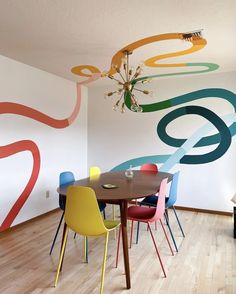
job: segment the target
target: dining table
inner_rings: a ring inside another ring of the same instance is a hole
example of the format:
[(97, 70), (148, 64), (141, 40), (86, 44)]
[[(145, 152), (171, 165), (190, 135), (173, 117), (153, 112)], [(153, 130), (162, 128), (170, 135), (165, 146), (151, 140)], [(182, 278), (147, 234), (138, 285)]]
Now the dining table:
[[(133, 175), (129, 177), (126, 176), (125, 171), (114, 171), (102, 173), (98, 176), (93, 177), (89, 177), (75, 181), (66, 186), (58, 187), (57, 191), (61, 195), (66, 196), (68, 186), (84, 186), (92, 188), (96, 194), (97, 200), (110, 204), (119, 205), (120, 209), (120, 215), (122, 236), (124, 264), (126, 280), (126, 285), (127, 289), (131, 289), (131, 282), (128, 247), (127, 226), (127, 219), (128, 203), (132, 200), (141, 198), (158, 193), (161, 181), (166, 177), (170, 182), (172, 178), (172, 174), (164, 172), (153, 172), (149, 171), (133, 170)], [(65, 232), (66, 223), (63, 227)]]

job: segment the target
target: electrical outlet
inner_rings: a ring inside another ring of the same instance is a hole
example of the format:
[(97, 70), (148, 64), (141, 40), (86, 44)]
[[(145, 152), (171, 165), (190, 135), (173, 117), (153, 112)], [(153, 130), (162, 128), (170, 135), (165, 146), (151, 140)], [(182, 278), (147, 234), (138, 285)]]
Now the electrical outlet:
[(46, 190), (46, 198), (49, 198), (50, 196), (50, 191), (48, 190)]

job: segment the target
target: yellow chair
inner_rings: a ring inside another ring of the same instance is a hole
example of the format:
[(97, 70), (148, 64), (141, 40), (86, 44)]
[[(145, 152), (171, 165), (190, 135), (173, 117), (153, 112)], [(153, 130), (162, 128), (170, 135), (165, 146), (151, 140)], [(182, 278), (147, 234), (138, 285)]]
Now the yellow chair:
[[(93, 167), (90, 167), (89, 171), (89, 175), (91, 179), (98, 179), (101, 173), (101, 172), (100, 168), (96, 166), (91, 166)], [(98, 202), (99, 206), (100, 212), (103, 212), (104, 218), (105, 219), (106, 219), (105, 208), (106, 208), (106, 204), (103, 202)]]
[[(98, 178), (100, 176), (101, 172), (100, 168), (96, 166), (91, 166), (89, 170), (90, 179), (91, 178), (95, 179)], [(112, 208), (113, 220), (115, 220), (115, 205), (112, 205)], [(116, 231), (114, 231), (114, 237), (116, 240)], [(105, 218), (105, 215), (104, 216)]]
[(67, 191), (67, 196), (64, 220), (65, 218), (66, 229), (64, 237), (58, 266), (55, 280), (54, 287), (56, 287), (66, 246), (69, 228), (77, 233), (82, 235), (86, 237), (91, 236), (105, 236), (106, 240), (105, 239), (104, 255), (103, 262), (101, 279), (100, 294), (103, 292), (105, 269), (108, 241), (109, 236), (109, 232), (113, 230), (120, 225), (120, 221), (107, 220), (103, 220), (102, 216), (101, 216), (98, 204), (94, 190), (88, 187), (76, 186), (70, 186)]
[(100, 176), (99, 175), (101, 174), (101, 171), (99, 167), (95, 166), (91, 166), (89, 170), (89, 174), (91, 178), (95, 178)]

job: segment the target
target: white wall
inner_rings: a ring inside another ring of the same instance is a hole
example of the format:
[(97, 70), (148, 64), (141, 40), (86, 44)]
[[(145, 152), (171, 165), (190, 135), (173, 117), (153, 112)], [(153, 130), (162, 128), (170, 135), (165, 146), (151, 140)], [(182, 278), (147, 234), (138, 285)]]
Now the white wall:
[[(75, 121), (69, 126), (65, 128), (57, 129), (42, 123), (26, 117), (14, 114), (0, 114), (0, 121), (1, 135), (0, 142), (0, 146), (7, 145), (22, 140), (31, 140), (36, 143), (40, 152), (41, 162), (39, 176), (33, 190), (28, 199), (13, 223), (14, 225), (51, 210), (58, 207), (58, 196), (56, 190), (58, 183), (58, 176), (61, 171), (70, 170), (74, 172), (76, 178), (87, 176), (87, 88), (82, 87), (82, 99), (80, 111)], [(76, 84), (72, 82), (48, 73), (4, 57), (0, 55), (0, 77), (1, 81), (0, 94), (0, 102), (12, 102), (22, 104), (42, 112), (56, 119), (60, 119), (67, 118), (73, 110), (76, 102)], [(32, 156), (30, 152), (26, 151), (0, 159), (0, 224), (2, 223), (10, 209), (23, 190), (30, 176), (32, 168)], [(46, 191), (49, 191), (49, 198), (46, 198)]]
[[(223, 99), (207, 97), (203, 99), (197, 100), (159, 111), (147, 113), (133, 113), (127, 109), (125, 114), (113, 111), (112, 108), (116, 100), (112, 98), (104, 99), (104, 93), (115, 88), (115, 83), (113, 87), (98, 87), (89, 89), (88, 118), (88, 166), (93, 165), (99, 165), (103, 171), (107, 171), (128, 160), (144, 156), (173, 154), (178, 148), (169, 146), (162, 142), (157, 135), (156, 130), (157, 124), (164, 115), (177, 108), (188, 105), (197, 105), (205, 107), (211, 110), (220, 117), (235, 112), (231, 104)], [(180, 170), (181, 172), (178, 200), (177, 204), (182, 206), (224, 211), (232, 211), (232, 204), (230, 200), (232, 196), (236, 191), (236, 183), (235, 179), (236, 171), (236, 166), (235, 162), (236, 154), (236, 144), (234, 136), (230, 147), (226, 153), (220, 158), (215, 161), (203, 164), (176, 164), (169, 172)], [(219, 74), (219, 73), (180, 78), (159, 79), (147, 85), (147, 89), (153, 89), (155, 98), (136, 96), (141, 97), (140, 104), (147, 104), (168, 99), (194, 91), (209, 88), (223, 88), (236, 93), (236, 72), (231, 73)], [(199, 116), (195, 115), (186, 115), (175, 120), (168, 125), (167, 130), (170, 135), (177, 138), (188, 138), (203, 125), (208, 121)], [(211, 150), (215, 149), (217, 145), (212, 146), (198, 147), (188, 153), (190, 154), (203, 154)]]

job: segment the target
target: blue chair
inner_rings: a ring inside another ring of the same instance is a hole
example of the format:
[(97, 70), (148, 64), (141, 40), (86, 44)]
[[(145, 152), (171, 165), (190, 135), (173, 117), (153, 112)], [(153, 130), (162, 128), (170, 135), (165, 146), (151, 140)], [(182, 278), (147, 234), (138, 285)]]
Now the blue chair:
[[(178, 186), (179, 174), (181, 172), (176, 172), (173, 176), (171, 183), (169, 194), (169, 198), (168, 196), (165, 201), (165, 206), (166, 210), (165, 215), (166, 222), (172, 238), (176, 250), (178, 253), (178, 249), (172, 232), (169, 222), (167, 211), (168, 208), (172, 208), (174, 212), (177, 221), (183, 237), (185, 237), (185, 235), (182, 227), (175, 209), (174, 205), (177, 199), (177, 190)], [(154, 208), (157, 204), (158, 198), (159, 197), (155, 195), (151, 195), (144, 198), (140, 203), (140, 205), (150, 206), (148, 207), (154, 206)], [(138, 242), (139, 230), (139, 226), (137, 230), (136, 243)]]
[(185, 235), (182, 227), (175, 209), (174, 205), (177, 199), (177, 190), (178, 186), (179, 174), (181, 172), (176, 172), (173, 176), (170, 189), (169, 196), (167, 199), (166, 205), (166, 209), (171, 208), (173, 209), (174, 213), (180, 229), (183, 237), (185, 237)]

